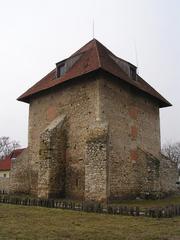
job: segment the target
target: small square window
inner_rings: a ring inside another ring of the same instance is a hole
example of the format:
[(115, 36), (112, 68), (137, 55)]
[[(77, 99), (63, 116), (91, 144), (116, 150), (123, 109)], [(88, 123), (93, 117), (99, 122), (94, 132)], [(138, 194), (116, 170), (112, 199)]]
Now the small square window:
[(4, 178), (6, 178), (6, 176), (8, 175), (4, 174)]
[(130, 75), (133, 80), (136, 80), (136, 76), (137, 78), (136, 73), (136, 68), (132, 67), (130, 67)]

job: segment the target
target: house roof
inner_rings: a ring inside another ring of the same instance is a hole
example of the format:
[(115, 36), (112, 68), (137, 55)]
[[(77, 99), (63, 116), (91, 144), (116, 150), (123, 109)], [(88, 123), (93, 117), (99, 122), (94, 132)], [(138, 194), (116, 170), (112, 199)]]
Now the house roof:
[(22, 149), (18, 149), (14, 150), (7, 156), (2, 160), (0, 160), (0, 171), (10, 170), (11, 168), (11, 162), (13, 158), (16, 158), (23, 152), (24, 148)]
[(11, 159), (9, 157), (8, 155), (8, 157), (4, 158), (6, 159), (0, 160), (0, 171), (10, 170), (11, 168)]
[(67, 62), (70, 66), (68, 70), (61, 76), (57, 78), (56, 73), (56, 68), (49, 73), (43, 78), (24, 93), (20, 96), (17, 100), (29, 103), (31, 98), (38, 93), (42, 92), (48, 89), (52, 88), (61, 84), (64, 82), (71, 80), (84, 75), (101, 69), (102, 70), (111, 74), (116, 77), (120, 80), (149, 95), (158, 100), (160, 107), (166, 107), (172, 105), (152, 87), (146, 82), (145, 82), (138, 74), (135, 81), (128, 73), (126, 69), (131, 67), (135, 69), (137, 68), (130, 63), (116, 56), (111, 52), (103, 45), (95, 39), (93, 39), (81, 48), (68, 58), (56, 64), (66, 63)]

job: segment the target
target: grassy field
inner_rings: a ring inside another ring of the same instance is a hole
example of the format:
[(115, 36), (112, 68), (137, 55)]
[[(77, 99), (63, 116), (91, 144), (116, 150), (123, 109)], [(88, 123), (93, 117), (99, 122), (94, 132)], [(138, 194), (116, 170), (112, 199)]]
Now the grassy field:
[(175, 197), (164, 198), (166, 199), (152, 200), (132, 200), (116, 201), (113, 203), (112, 204), (112, 205), (116, 205), (131, 206), (139, 206), (142, 210), (143, 208), (158, 207), (163, 207), (168, 206), (172, 204), (176, 205), (180, 205), (180, 196), (173, 196)]
[(13, 205), (0, 204), (0, 240), (13, 239), (43, 239), (82, 240), (121, 240), (180, 240), (180, 217), (169, 219), (158, 219), (139, 217), (135, 217), (117, 216), (82, 212), (78, 212), (67, 210), (51, 209), (36, 207), (29, 207)]

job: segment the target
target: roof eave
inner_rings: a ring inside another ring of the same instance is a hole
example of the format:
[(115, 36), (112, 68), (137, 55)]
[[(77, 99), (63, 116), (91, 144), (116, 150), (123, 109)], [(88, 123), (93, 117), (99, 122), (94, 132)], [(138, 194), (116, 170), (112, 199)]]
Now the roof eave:
[(113, 74), (108, 71), (105, 70), (101, 68), (102, 71), (107, 73), (113, 76), (114, 77), (119, 79), (125, 83), (130, 85), (139, 91), (142, 91), (143, 92), (154, 99), (156, 99), (159, 103), (159, 107), (161, 108), (173, 106), (171, 103), (164, 98), (164, 101), (153, 95), (141, 89), (140, 89), (134, 85), (131, 84), (125, 81), (117, 76)]
[[(140, 89), (133, 85), (130, 86), (134, 87), (140, 91), (141, 91), (147, 94), (158, 101), (159, 102), (159, 106), (160, 108), (169, 107), (173, 105), (165, 99), (163, 100), (165, 101), (163, 101), (156, 97), (150, 94), (145, 91), (141, 90)], [(28, 96), (23, 96), (24, 94), (17, 98), (17, 100), (25, 103), (30, 103), (30, 99), (34, 96), (41, 92), (48, 91), (46, 90), (51, 89), (49, 88), (47, 89), (42, 89), (42, 90)], [(93, 72), (95, 72), (99, 70), (105, 72), (106, 72), (115, 77), (118, 78), (118, 77), (107, 71), (100, 67), (97, 69), (92, 71), (79, 76), (74, 78), (68, 79), (68, 81), (76, 78), (76, 79), (80, 77), (84, 76)], [(59, 86), (59, 85), (63, 83), (60, 83), (56, 85), (51, 87), (52, 88)], [(128, 83), (119, 78), (119, 79), (128, 84)]]
[(16, 100), (21, 102), (28, 103), (30, 102), (30, 97), (21, 97), (21, 96), (16, 99)]
[(170, 102), (166, 101), (167, 102), (161, 102), (160, 104), (160, 108), (169, 107), (173, 106)]
[(30, 99), (36, 95), (40, 93), (44, 92), (48, 90), (56, 87), (63, 84), (64, 83), (65, 83), (72, 80), (77, 79), (81, 77), (83, 77), (93, 73), (97, 72), (101, 69), (100, 67), (98, 68), (93, 70), (78, 76), (71, 78), (68, 79), (63, 82), (60, 82), (56, 85), (49, 87), (45, 89), (43, 89), (39, 91), (34, 93), (35, 94), (25, 95), (26, 93), (23, 94), (16, 99), (18, 101), (20, 101), (26, 103), (30, 103)]

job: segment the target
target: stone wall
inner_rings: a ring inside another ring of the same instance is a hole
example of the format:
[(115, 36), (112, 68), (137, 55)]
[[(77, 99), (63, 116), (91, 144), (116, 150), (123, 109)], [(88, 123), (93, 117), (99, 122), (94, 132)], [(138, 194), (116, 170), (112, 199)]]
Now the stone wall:
[(38, 197), (42, 198), (42, 197), (46, 198), (59, 197), (65, 197), (66, 169), (65, 153), (66, 149), (66, 130), (64, 126), (65, 120), (65, 116), (58, 116), (44, 131), (40, 137), (40, 153), (39, 160), (38, 185)]
[(29, 194), (30, 192), (30, 185), (31, 169), (29, 168), (28, 149), (28, 148), (24, 150), (23, 151), (18, 157), (17, 157), (15, 161), (12, 162), (12, 165), (10, 173), (10, 193), (20, 193)]
[(108, 187), (107, 189), (108, 183), (108, 129), (108, 124), (97, 121), (89, 130), (86, 145), (85, 169), (85, 200), (87, 200), (106, 201), (108, 194)]
[(136, 163), (134, 166), (135, 178), (137, 183), (136, 187), (137, 191), (137, 195), (142, 198), (154, 198), (159, 197), (160, 193), (160, 171), (161, 159), (156, 157), (149, 153), (139, 148), (138, 149), (138, 159)]
[[(159, 111), (158, 103), (153, 100), (149, 97), (144, 95), (135, 90), (112, 77), (108, 75), (101, 79), (100, 80), (100, 117), (102, 121), (107, 121), (109, 125), (109, 185), (110, 197), (111, 199), (122, 198), (130, 198), (136, 195), (139, 191), (139, 187), (136, 176), (135, 169), (139, 169), (135, 166), (138, 162), (138, 147), (146, 152), (152, 153), (156, 157), (158, 157), (160, 152), (160, 134)], [(140, 168), (138, 172), (142, 172)]]
[(176, 183), (178, 180), (178, 173), (177, 164), (171, 161), (166, 157), (162, 154), (161, 153), (161, 158), (160, 175), (160, 189), (163, 195), (171, 194), (172, 193), (177, 191), (177, 188)]
[[(98, 97), (97, 88), (97, 82), (95, 78), (82, 78), (84, 79), (74, 80), (55, 89), (49, 90), (48, 94), (44, 93), (31, 100), (29, 114), (29, 154), (31, 174), (31, 193), (37, 194), (38, 190), (37, 188), (38, 184), (38, 173), (40, 161), (39, 156), (40, 145), (41, 143), (40, 138), (41, 134), (56, 117), (66, 115), (66, 120), (67, 138), (65, 155), (66, 163), (66, 180), (65, 185), (66, 193), (66, 197), (71, 198), (84, 198), (85, 178), (84, 173), (85, 165), (84, 167), (86, 137), (89, 126), (93, 124), (96, 120), (98, 111), (97, 106)], [(41, 157), (41, 163), (43, 160), (41, 155)]]

